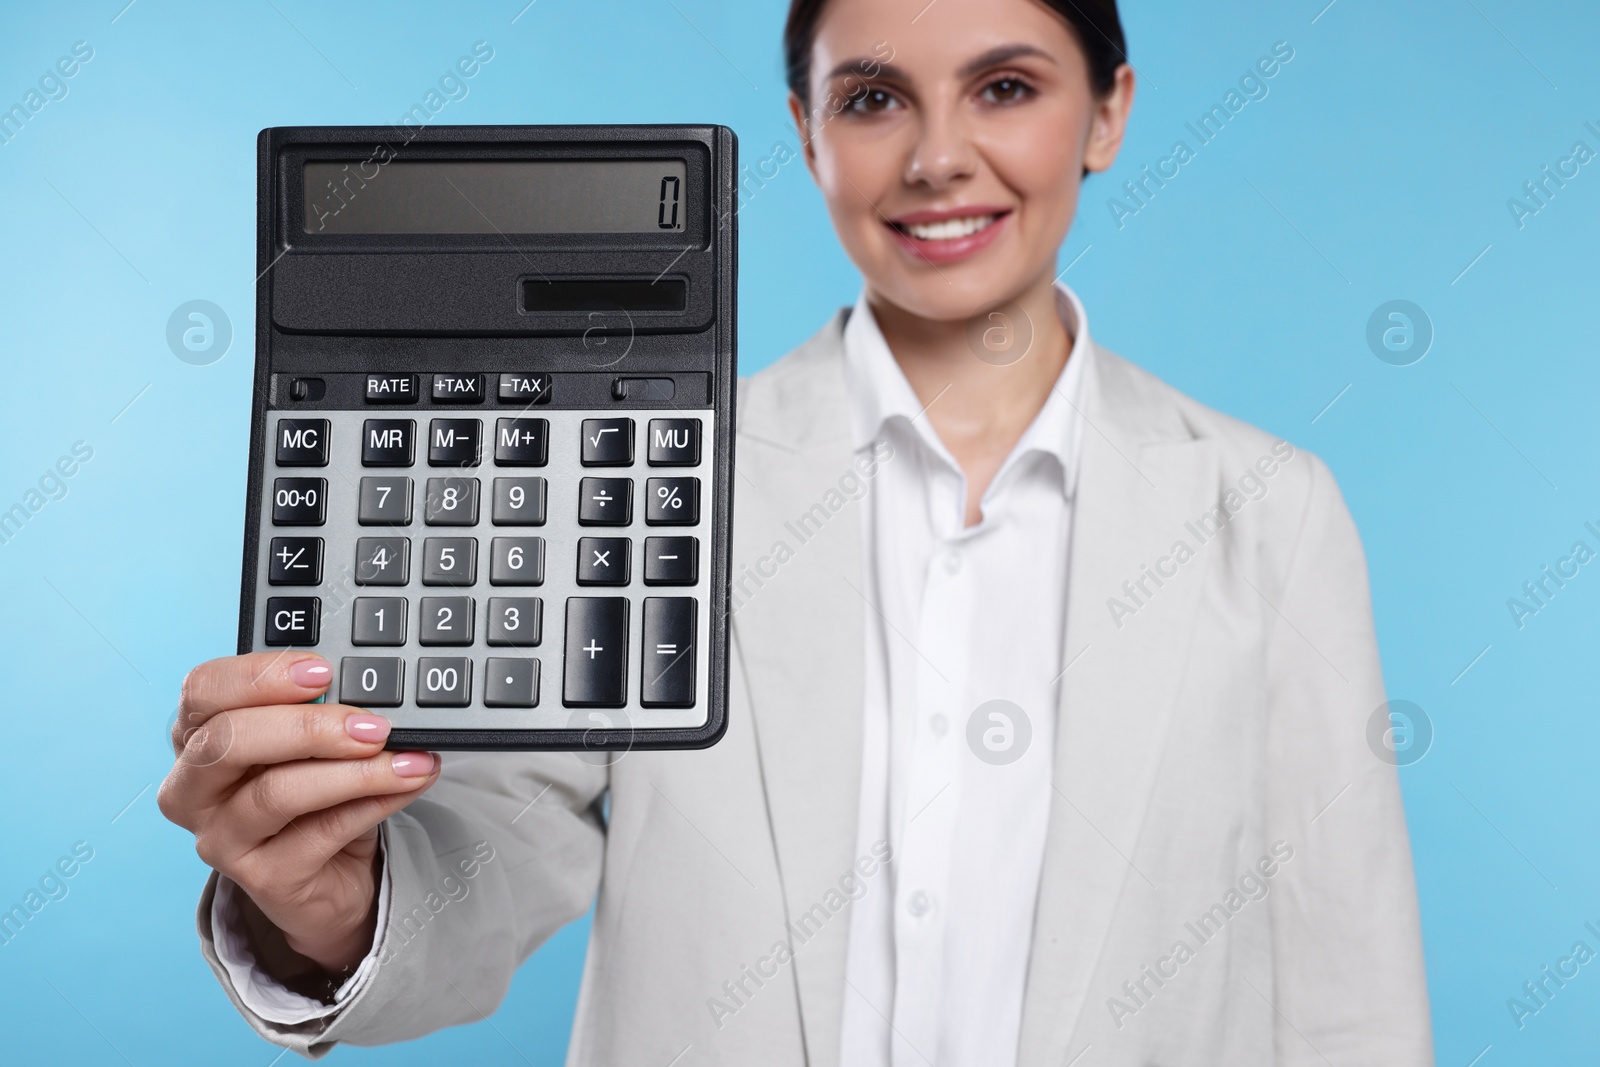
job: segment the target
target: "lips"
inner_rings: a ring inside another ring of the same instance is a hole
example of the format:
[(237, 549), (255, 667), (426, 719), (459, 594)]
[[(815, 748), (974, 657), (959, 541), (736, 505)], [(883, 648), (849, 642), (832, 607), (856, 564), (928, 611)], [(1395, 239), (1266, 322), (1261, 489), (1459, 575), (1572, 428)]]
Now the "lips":
[(935, 211), (924, 211), (905, 214), (889, 221), (888, 226), (901, 247), (916, 258), (931, 263), (943, 265), (966, 259), (992, 244), (1004, 229), (1011, 212), (1007, 209), (983, 207), (965, 207)]

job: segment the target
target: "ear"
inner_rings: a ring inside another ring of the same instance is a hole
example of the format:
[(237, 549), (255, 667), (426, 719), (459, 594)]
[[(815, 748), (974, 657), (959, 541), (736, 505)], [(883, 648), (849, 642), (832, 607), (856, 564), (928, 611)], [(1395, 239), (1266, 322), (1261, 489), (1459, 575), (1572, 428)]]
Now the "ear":
[(791, 91), (787, 100), (789, 112), (797, 130), (797, 134), (807, 168), (815, 181), (816, 176), (815, 155), (814, 147), (804, 107), (797, 96)]
[(1096, 104), (1084, 152), (1084, 165), (1089, 171), (1100, 172), (1109, 169), (1115, 161), (1123, 141), (1136, 89), (1136, 76), (1129, 64), (1122, 64), (1115, 73), (1113, 87)]

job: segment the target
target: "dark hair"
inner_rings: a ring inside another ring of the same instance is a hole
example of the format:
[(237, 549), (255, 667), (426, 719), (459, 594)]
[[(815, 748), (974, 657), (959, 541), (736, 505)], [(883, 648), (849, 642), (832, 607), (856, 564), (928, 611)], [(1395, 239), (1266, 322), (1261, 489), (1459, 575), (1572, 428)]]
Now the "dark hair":
[[(1073, 32), (1088, 62), (1090, 86), (1101, 97), (1112, 89), (1116, 70), (1127, 58), (1125, 37), (1115, 0), (1039, 0), (1042, 4), (1062, 17)], [(788, 88), (809, 108), (809, 80), (811, 56), (818, 25), (829, 0), (792, 0), (783, 34), (784, 58)]]

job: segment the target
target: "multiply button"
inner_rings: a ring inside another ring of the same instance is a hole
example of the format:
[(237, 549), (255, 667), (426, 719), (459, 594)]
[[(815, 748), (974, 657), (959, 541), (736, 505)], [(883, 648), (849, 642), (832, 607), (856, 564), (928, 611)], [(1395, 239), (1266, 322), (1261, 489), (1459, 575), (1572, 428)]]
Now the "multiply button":
[(633, 462), (633, 421), (629, 418), (584, 419), (581, 426), (582, 441), (581, 461), (584, 466), (627, 466)]
[(319, 633), (320, 599), (315, 597), (270, 597), (266, 602), (264, 643), (269, 646), (314, 646), (318, 642)]
[(503, 466), (544, 466), (547, 462), (548, 440), (548, 421), (541, 418), (502, 418), (497, 420), (495, 433), (494, 454), (495, 464)]
[(433, 466), (477, 466), (480, 461), (481, 423), (479, 419), (433, 419), (430, 423), (428, 449), (428, 463)]
[(363, 466), (404, 467), (414, 464), (415, 421), (410, 419), (364, 419), (361, 441)]
[(563, 704), (570, 707), (623, 707), (626, 701), (628, 601), (620, 597), (608, 598), (569, 598), (566, 603), (563, 696)]
[(644, 600), (642, 673), (640, 703), (648, 707), (690, 707), (694, 704), (696, 659), (695, 648), (696, 601), (691, 597), (653, 598)]
[(417, 374), (395, 374), (393, 375), (367, 375), (366, 380), (366, 401), (370, 403), (407, 404), (416, 402), (418, 393)]
[(552, 395), (551, 378), (546, 374), (506, 374), (499, 375), (498, 386), (498, 399), (502, 402), (541, 404), (548, 403)]
[(435, 374), (432, 379), (431, 398), (436, 403), (477, 403), (483, 401), (483, 376), (478, 374), (462, 375)]
[(631, 522), (631, 478), (581, 478), (580, 482), (579, 525), (606, 525), (625, 526)]
[(329, 453), (328, 435), (330, 422), (325, 419), (292, 419), (284, 418), (277, 421), (276, 460), (279, 466), (306, 466), (319, 467), (327, 465)]
[(319, 537), (276, 537), (271, 539), (269, 550), (270, 560), (269, 585), (316, 585), (321, 583), (323, 555), (323, 539)]
[(648, 426), (648, 463), (653, 466), (697, 466), (700, 461), (700, 419), (651, 419)]
[(576, 582), (580, 585), (627, 585), (629, 580), (631, 540), (626, 538), (581, 537), (578, 542), (578, 554)]

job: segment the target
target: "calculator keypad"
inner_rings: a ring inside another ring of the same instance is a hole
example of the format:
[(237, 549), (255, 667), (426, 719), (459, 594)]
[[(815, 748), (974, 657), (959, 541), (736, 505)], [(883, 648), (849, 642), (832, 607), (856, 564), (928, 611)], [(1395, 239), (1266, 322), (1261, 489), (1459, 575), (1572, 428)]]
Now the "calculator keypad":
[(314, 647), (336, 665), (338, 676), (328, 699), (381, 710), (400, 728), (567, 729), (573, 708), (626, 709), (634, 729), (695, 727), (705, 723), (708, 678), (711, 464), (704, 446), (715, 422), (713, 411), (575, 410), (552, 406), (549, 375), (374, 375), (367, 375), (368, 403), (414, 405), (408, 409), (319, 410), (315, 419), (269, 411), (270, 442), (263, 481), (256, 618), (256, 647)]

